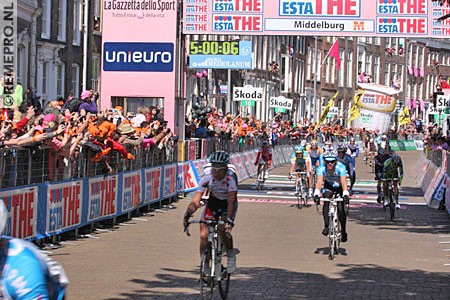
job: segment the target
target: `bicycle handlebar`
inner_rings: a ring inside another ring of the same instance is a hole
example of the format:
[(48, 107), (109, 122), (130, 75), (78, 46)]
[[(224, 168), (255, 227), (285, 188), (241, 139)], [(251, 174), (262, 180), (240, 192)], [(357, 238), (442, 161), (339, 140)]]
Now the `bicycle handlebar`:
[(328, 202), (342, 202), (343, 200), (343, 198), (339, 197), (337, 198), (320, 198), (321, 201)]
[(381, 181), (389, 182), (390, 181), (399, 181), (399, 178), (389, 178), (387, 179), (381, 178)]
[(288, 174), (293, 175), (306, 175), (309, 173), (307, 172), (291, 172)]
[(218, 224), (225, 224), (225, 221), (223, 220), (192, 220), (187, 223), (187, 225), (184, 230), (185, 231), (187, 236), (190, 236), (189, 228), (190, 224), (195, 223), (202, 224), (206, 224), (212, 226), (214, 226)]

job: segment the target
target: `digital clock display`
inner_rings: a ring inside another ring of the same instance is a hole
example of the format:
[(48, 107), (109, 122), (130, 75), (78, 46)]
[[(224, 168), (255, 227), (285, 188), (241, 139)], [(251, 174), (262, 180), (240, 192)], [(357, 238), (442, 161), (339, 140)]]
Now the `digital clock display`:
[(239, 41), (190, 41), (189, 48), (189, 53), (192, 55), (239, 55)]

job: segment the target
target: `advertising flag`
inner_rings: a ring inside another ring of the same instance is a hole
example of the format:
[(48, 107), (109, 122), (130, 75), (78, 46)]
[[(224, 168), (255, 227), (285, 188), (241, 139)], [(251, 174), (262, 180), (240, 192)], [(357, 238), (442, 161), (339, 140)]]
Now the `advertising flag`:
[(354, 103), (350, 110), (350, 115), (349, 122), (350, 122), (357, 118), (360, 114), (361, 107), (360, 100), (361, 97), (364, 91), (365, 90), (359, 89), (355, 95), (354, 96)]
[(319, 121), (316, 126), (316, 130), (318, 128), (325, 119), (327, 115), (329, 110), (333, 103), (335, 98), (338, 96), (338, 92), (336, 92), (336, 93), (328, 102), (321, 116)]
[(411, 122), (409, 110), (407, 106), (405, 106), (405, 107), (401, 113), (400, 112), (399, 119), (399, 124), (402, 125), (406, 125)]

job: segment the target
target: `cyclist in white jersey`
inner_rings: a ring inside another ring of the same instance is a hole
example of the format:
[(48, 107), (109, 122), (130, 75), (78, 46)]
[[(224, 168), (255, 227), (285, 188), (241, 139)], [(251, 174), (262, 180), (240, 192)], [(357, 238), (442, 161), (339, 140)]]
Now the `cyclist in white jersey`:
[[(218, 151), (211, 154), (209, 161), (211, 165), (210, 171), (206, 170), (199, 182), (199, 186), (195, 194), (184, 215), (184, 227), (187, 228), (190, 217), (194, 214), (196, 210), (202, 206), (201, 202), (205, 193), (209, 193), (206, 205), (201, 217), (202, 220), (215, 219), (221, 217), (226, 220), (225, 225), (219, 224), (219, 232), (227, 249), (228, 263), (227, 269), (228, 273), (233, 273), (236, 269), (236, 256), (237, 250), (233, 248), (233, 239), (231, 235), (231, 231), (233, 226), (237, 210), (237, 182), (236, 177), (229, 170), (229, 154), (223, 151)], [(208, 233), (209, 233), (207, 224), (200, 224), (200, 256), (207, 244)]]
[[(0, 299), (26, 300), (30, 299), (41, 300), (60, 300), (64, 299), (66, 286), (68, 285), (68, 279), (62, 267), (56, 262), (52, 260), (44, 254), (32, 243), (25, 240), (9, 237), (1, 236), (0, 241), (0, 269), (1, 273), (0, 282)], [(1, 198), (0, 201), (0, 235), (6, 227), (8, 212), (4, 202)]]

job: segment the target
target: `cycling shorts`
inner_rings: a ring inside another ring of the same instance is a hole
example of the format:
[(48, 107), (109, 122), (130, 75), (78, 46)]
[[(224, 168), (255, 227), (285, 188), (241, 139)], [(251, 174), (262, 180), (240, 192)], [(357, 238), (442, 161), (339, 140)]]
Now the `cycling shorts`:
[[(227, 207), (220, 207), (212, 208), (207, 205), (204, 210), (201, 216), (201, 220), (215, 220), (222, 216), (223, 220), (227, 219)], [(238, 203), (236, 200), (235, 207), (235, 208), (231, 218), (234, 222), (237, 212), (238, 207)]]

